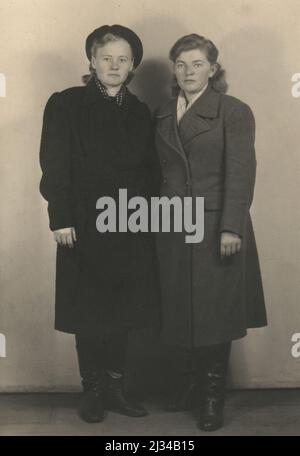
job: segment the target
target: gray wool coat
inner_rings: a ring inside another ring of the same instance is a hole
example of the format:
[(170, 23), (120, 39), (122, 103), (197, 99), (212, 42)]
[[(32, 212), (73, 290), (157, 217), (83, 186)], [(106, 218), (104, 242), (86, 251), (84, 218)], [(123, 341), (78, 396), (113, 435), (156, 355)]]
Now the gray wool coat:
[[(164, 343), (190, 348), (221, 343), (245, 336), (248, 328), (265, 326), (267, 322), (262, 282), (254, 234), (249, 210), (252, 201), (255, 181), (256, 163), (254, 143), (255, 139), (255, 121), (250, 107), (234, 97), (218, 93), (209, 85), (203, 94), (186, 113), (177, 128), (176, 113), (176, 99), (172, 100), (158, 111), (156, 117), (156, 146), (159, 156), (162, 172), (161, 196), (204, 196), (204, 240), (192, 245), (185, 242), (185, 233), (159, 233), (157, 240), (162, 298), (162, 339)], [(240, 253), (224, 259), (220, 258), (220, 237), (222, 230), (239, 234), (243, 240)]]

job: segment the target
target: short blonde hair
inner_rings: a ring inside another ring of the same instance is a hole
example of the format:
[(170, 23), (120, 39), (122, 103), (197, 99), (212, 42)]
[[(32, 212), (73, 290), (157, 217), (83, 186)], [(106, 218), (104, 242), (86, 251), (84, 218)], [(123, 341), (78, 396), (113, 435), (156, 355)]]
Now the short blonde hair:
[[(132, 54), (132, 59), (133, 57), (133, 51), (130, 44), (122, 37), (118, 35), (110, 33), (107, 33), (100, 38), (96, 38), (93, 42), (90, 49), (91, 49), (91, 53), (94, 57), (95, 56), (98, 48), (101, 47), (110, 42), (114, 42), (122, 40), (127, 42), (129, 44)], [(85, 85), (86, 84), (92, 79), (97, 76), (96, 75), (96, 70), (92, 67), (92, 63), (90, 61), (89, 68), (90, 74), (85, 75), (82, 77), (82, 81)], [(127, 78), (125, 82), (125, 84), (129, 84), (133, 78), (134, 76), (134, 71), (130, 71)]]

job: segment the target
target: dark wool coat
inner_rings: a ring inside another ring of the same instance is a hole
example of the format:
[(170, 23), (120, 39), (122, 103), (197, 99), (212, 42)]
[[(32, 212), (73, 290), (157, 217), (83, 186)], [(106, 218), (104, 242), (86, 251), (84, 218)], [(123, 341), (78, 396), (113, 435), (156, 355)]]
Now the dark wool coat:
[[(178, 128), (176, 118), (176, 100), (172, 100), (157, 113), (156, 145), (159, 155), (163, 176), (161, 195), (170, 196), (204, 196), (204, 241), (196, 244), (185, 243), (185, 233), (161, 233), (157, 238), (162, 294), (163, 342), (185, 347), (203, 346), (220, 343), (243, 337), (249, 327), (260, 327), (266, 325), (266, 315), (261, 277), (254, 235), (249, 210), (253, 195), (256, 165), (254, 144), (255, 130), (254, 117), (249, 107), (236, 98), (218, 93), (209, 86), (204, 93), (192, 106), (183, 117)], [(242, 248), (240, 253), (222, 260), (220, 256), (220, 235), (223, 230), (233, 232), (242, 236)]]
[(155, 325), (159, 321), (158, 284), (154, 236), (150, 233), (112, 232), (100, 233), (96, 228), (96, 219), (100, 212), (96, 207), (96, 201), (103, 196), (113, 197), (118, 204), (119, 188), (128, 189), (128, 199), (135, 195), (142, 196), (148, 199), (159, 191), (159, 163), (154, 151), (152, 122), (148, 107), (129, 92), (124, 104), (121, 108), (103, 97), (92, 79), (86, 87), (71, 88), (51, 96), (45, 108), (40, 154), (42, 173), (40, 191), (47, 201), (51, 230), (67, 227), (75, 227), (77, 238), (75, 248), (57, 246), (55, 329), (66, 332), (93, 335), (131, 328), (138, 328)]

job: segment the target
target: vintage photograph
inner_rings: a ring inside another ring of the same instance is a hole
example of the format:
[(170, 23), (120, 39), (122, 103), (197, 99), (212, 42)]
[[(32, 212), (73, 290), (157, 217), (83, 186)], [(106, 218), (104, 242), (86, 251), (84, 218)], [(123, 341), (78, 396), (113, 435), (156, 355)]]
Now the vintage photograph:
[[(106, 451), (142, 452), (142, 440), (148, 437), (147, 451), (183, 450), (189, 452), (199, 450), (199, 439), (204, 436), (300, 436), (300, 219), (299, 202), (300, 180), (299, 127), (300, 105), (300, 3), (296, 0), (110, 0), (0, 0), (0, 187), (2, 196), (0, 208), (0, 436), (96, 436), (105, 438)], [(121, 437), (128, 439), (124, 448)]]

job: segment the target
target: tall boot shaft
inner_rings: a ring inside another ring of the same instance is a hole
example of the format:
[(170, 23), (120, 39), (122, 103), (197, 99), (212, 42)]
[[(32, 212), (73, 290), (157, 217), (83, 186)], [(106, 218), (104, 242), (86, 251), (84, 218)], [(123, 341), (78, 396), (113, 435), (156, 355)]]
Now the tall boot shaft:
[(205, 354), (204, 365), (204, 388), (207, 395), (212, 394), (214, 397), (219, 395), (224, 396), (230, 354), (231, 348), (231, 342), (228, 343), (220, 344), (208, 347)]
[(94, 338), (88, 338), (76, 335), (76, 346), (78, 361), (79, 370), (82, 381), (83, 390), (86, 391), (103, 389), (105, 385), (104, 353), (104, 347), (98, 339)]
[(103, 421), (105, 415), (104, 398), (105, 380), (106, 378), (104, 369), (101, 365), (101, 355), (97, 341), (92, 339), (88, 339), (76, 336), (76, 346), (78, 358), (79, 369), (82, 380), (83, 391), (80, 403), (78, 409), (78, 414), (83, 421), (90, 423), (97, 423)]
[(207, 347), (201, 350), (202, 368), (203, 370), (201, 386), (203, 402), (198, 404), (199, 419), (198, 424), (201, 430), (208, 431), (213, 431), (223, 426), (223, 413), (225, 402), (225, 394), (226, 380), (231, 346), (231, 342)]

